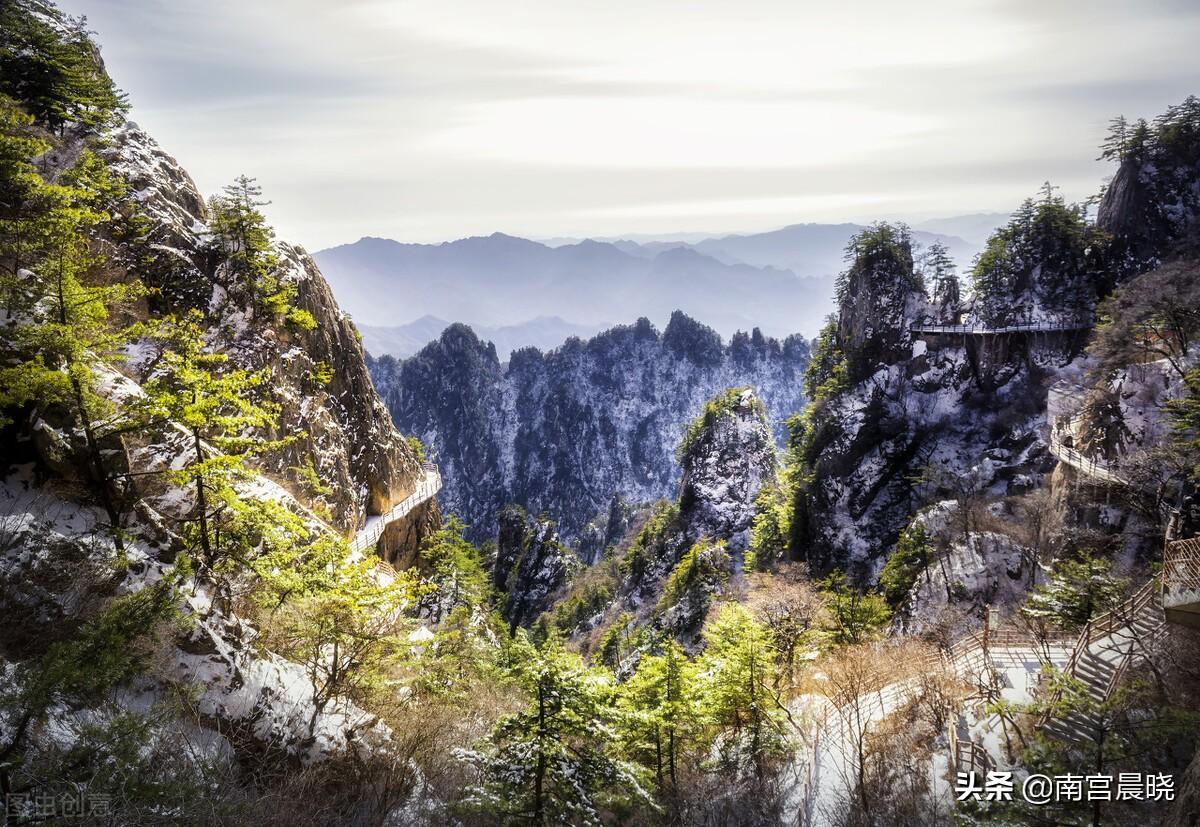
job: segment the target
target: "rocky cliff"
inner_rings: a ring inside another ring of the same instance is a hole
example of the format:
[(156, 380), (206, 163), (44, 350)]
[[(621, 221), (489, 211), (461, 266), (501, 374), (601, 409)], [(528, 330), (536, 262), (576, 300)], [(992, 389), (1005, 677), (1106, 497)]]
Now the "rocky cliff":
[[(211, 212), (186, 171), (135, 123), (127, 123), (113, 132), (102, 154), (112, 170), (127, 182), (141, 212), (149, 219), (148, 233), (135, 245), (118, 245), (115, 261), (126, 265), (156, 291), (147, 309), (152, 314), (196, 308), (210, 313), (209, 336), (211, 347), (228, 354), (236, 365), (254, 370), (269, 368), (273, 391), (281, 407), (276, 434), (300, 436), (285, 449), (266, 458), (262, 467), (305, 503), (328, 511), (331, 522), (346, 533), (359, 526), (367, 515), (383, 513), (412, 490), (420, 465), (414, 453), (397, 433), (372, 386), (356, 331), (338, 305), (311, 257), (299, 246), (279, 244), (279, 278), (295, 286), (294, 305), (310, 313), (316, 324), (311, 330), (294, 328), (249, 309), (230, 270), (212, 252)], [(314, 490), (303, 470), (310, 459), (322, 490)], [(136, 358), (127, 363), (133, 373), (143, 366)]]
[(371, 361), (372, 375), (399, 429), (421, 436), (440, 465), (445, 479), (442, 506), (470, 522), (475, 538), (495, 537), (497, 509), (512, 501), (533, 513), (548, 512), (567, 542), (576, 542), (590, 519), (607, 513), (614, 493), (633, 503), (675, 496), (680, 470), (673, 452), (689, 422), (709, 397), (730, 386), (751, 386), (765, 405), (777, 439), (783, 441), (783, 420), (803, 406), (801, 380), (808, 361), (809, 345), (797, 336), (780, 342), (758, 334), (739, 334), (727, 345), (710, 329), (677, 312), (661, 334), (647, 321), (612, 329), (586, 342), (573, 339), (547, 354), (533, 349), (517, 350), (507, 366), (500, 364), (494, 349), (460, 324), (451, 327), (418, 355), (401, 363), (387, 357)]
[(575, 578), (557, 559), (542, 552), (537, 559), (552, 561), (527, 571), (528, 553), (514, 564), (517, 554), (506, 551), (517, 537), (531, 537), (524, 546), (537, 549), (541, 534), (522, 529), (525, 515), (503, 510), (497, 567), (511, 572), (507, 579), (510, 604), (527, 590), (538, 596), (557, 592), (557, 604), (542, 603), (541, 609), (560, 630), (584, 640), (604, 630), (627, 638), (637, 630), (669, 635), (694, 649), (708, 610), (721, 595), (732, 595), (741, 590), (758, 494), (776, 480), (777, 462), (765, 408), (751, 388), (729, 388), (710, 400), (688, 427), (676, 453), (681, 466), (678, 498), (631, 511), (615, 500), (603, 527), (596, 528), (606, 539), (603, 558)]

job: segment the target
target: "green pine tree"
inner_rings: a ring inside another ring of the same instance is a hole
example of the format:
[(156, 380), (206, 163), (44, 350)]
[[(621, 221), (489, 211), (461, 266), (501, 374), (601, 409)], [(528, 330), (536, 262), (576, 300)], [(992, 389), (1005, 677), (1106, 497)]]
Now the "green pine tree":
[(877, 594), (860, 590), (849, 584), (841, 571), (835, 571), (823, 580), (821, 584), (829, 610), (830, 625), (828, 630), (833, 641), (838, 644), (855, 644), (865, 642), (881, 635), (891, 618), (891, 612), (884, 598)]
[(1048, 620), (1066, 631), (1075, 631), (1081, 628), (1091, 619), (1121, 602), (1125, 595), (1127, 581), (1113, 576), (1110, 562), (1085, 553), (1074, 559), (1062, 559), (1056, 562), (1048, 582), (1036, 588), (1020, 611), (1030, 618)]
[(676, 642), (668, 638), (662, 645), (662, 654), (642, 656), (634, 673), (618, 690), (618, 707), (622, 714), (620, 729), (626, 752), (650, 771), (661, 794), (668, 789), (674, 791), (678, 788), (680, 765), (700, 734), (700, 699), (696, 692), (696, 669)]
[(289, 439), (270, 439), (261, 434), (276, 427), (277, 408), (268, 402), (254, 399), (269, 378), (269, 371), (227, 370), (228, 355), (207, 351), (201, 313), (194, 311), (182, 318), (168, 317), (150, 335), (163, 349), (152, 377), (143, 385), (153, 408), (162, 418), (179, 424), (187, 432), (189, 453), (182, 464), (168, 473), (172, 483), (192, 487), (195, 501), (189, 524), (195, 527), (193, 537), (201, 552), (200, 561), (212, 574), (221, 557), (219, 513), (237, 500), (231, 484), (242, 475), (249, 457), (284, 446)]
[(775, 652), (767, 630), (756, 622), (748, 610), (734, 601), (724, 605), (704, 632), (706, 647), (699, 663), (701, 677), (700, 694), (705, 717), (713, 726), (712, 743), (721, 763), (739, 775), (747, 773), (760, 780), (765, 777), (772, 760), (782, 755), (785, 747), (784, 708), (775, 689)]
[(619, 758), (611, 697), (613, 690), (611, 676), (604, 671), (585, 667), (578, 657), (564, 650), (560, 642), (552, 638), (539, 647), (532, 644), (522, 629), (511, 643), (510, 659), (512, 675), (529, 700), (519, 712), (502, 719), (481, 751), (462, 754), (478, 766), (482, 783), (470, 791), (465, 805), (486, 812), (499, 825), (600, 825), (603, 812), (636, 802), (643, 808), (655, 808), (634, 766)]
[(317, 324), (310, 313), (293, 305), (297, 290), (293, 282), (281, 277), (279, 257), (275, 249), (274, 233), (261, 210), (269, 201), (262, 200), (262, 190), (252, 177), (240, 176), (218, 196), (210, 199), (215, 248), (231, 269), (237, 281), (253, 300), (256, 307), (271, 316), (284, 319), (287, 323), (299, 329), (312, 330)]

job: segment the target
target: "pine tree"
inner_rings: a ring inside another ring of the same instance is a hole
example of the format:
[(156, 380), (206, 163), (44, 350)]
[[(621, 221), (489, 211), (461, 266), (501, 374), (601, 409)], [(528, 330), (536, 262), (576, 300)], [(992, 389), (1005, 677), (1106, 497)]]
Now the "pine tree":
[(210, 200), (215, 248), (230, 268), (237, 281), (260, 309), (272, 316), (282, 318), (299, 329), (313, 329), (315, 322), (311, 314), (292, 305), (297, 291), (295, 284), (280, 277), (280, 261), (274, 247), (274, 233), (260, 209), (271, 202), (262, 199), (262, 190), (252, 177), (240, 176), (219, 195)]
[(881, 634), (892, 614), (886, 602), (880, 595), (859, 590), (848, 583), (843, 573), (835, 571), (822, 581), (822, 587), (829, 610), (830, 625), (829, 631), (834, 642), (841, 644), (855, 644), (864, 642)]
[(1127, 119), (1122, 114), (1110, 120), (1108, 135), (1101, 146), (1101, 156), (1096, 160), (1113, 160), (1122, 161), (1129, 155), (1130, 129)]
[(923, 262), (926, 274), (926, 283), (931, 283), (933, 288), (932, 296), (934, 304), (938, 306), (941, 319), (955, 323), (961, 310), (961, 289), (956, 272), (956, 266), (946, 245), (939, 241), (931, 244), (925, 254)]
[(457, 607), (482, 605), (487, 601), (490, 591), (489, 579), (478, 550), (463, 538), (464, 524), (453, 515), (441, 528), (423, 540), (419, 551), (417, 567), (423, 580), (429, 587), (420, 599), (417, 612), (437, 623)]
[(512, 676), (529, 699), (524, 709), (500, 721), (483, 751), (461, 753), (462, 757), (478, 765), (483, 783), (471, 790), (466, 804), (490, 814), (497, 824), (571, 825), (601, 825), (601, 811), (633, 801), (646, 808), (655, 808), (634, 767), (618, 757), (613, 719), (611, 678), (607, 673), (585, 667), (576, 656), (565, 651), (553, 637), (537, 648), (522, 629), (512, 641), (509, 656)]
[(704, 631), (706, 647), (700, 660), (699, 671), (703, 677), (700, 692), (705, 716), (715, 727), (713, 744), (723, 763), (737, 774), (749, 772), (758, 780), (764, 779), (770, 761), (780, 755), (784, 748), (784, 728), (780, 720), (783, 707), (774, 688), (774, 651), (767, 632), (741, 604), (730, 602), (723, 606), (715, 619)]
[(36, 0), (6, 0), (0, 4), (0, 92), (19, 100), (41, 124), (60, 132), (73, 123), (95, 131), (111, 123), (128, 109), (127, 101), (105, 72), (98, 58), (98, 49), (90, 38), (85, 19), (66, 16), (50, 4)]
[(101, 613), (83, 623), (69, 639), (53, 642), (43, 655), (15, 665), (0, 688), (0, 714), (6, 721), (5, 731), (0, 737), (0, 792), (6, 797), (13, 792), (12, 774), (23, 769), (22, 754), (32, 733), (55, 705), (82, 707), (99, 702), (112, 688), (145, 670), (152, 661), (154, 634), (178, 617), (177, 586), (187, 572), (181, 568), (155, 585), (117, 598)]
[(1056, 563), (1048, 583), (1038, 586), (1019, 611), (1032, 619), (1047, 619), (1067, 631), (1079, 630), (1091, 619), (1119, 603), (1124, 595), (1126, 582), (1113, 576), (1110, 562), (1085, 554), (1076, 559), (1062, 559)]
[(152, 406), (160, 417), (180, 424), (187, 431), (190, 452), (183, 464), (168, 474), (173, 483), (193, 487), (195, 500), (192, 520), (196, 530), (194, 536), (202, 552), (202, 563), (211, 570), (218, 563), (220, 554), (217, 513), (237, 499), (231, 485), (243, 472), (248, 457), (283, 446), (288, 440), (270, 440), (260, 433), (276, 426), (276, 407), (251, 398), (269, 378), (269, 371), (226, 370), (228, 355), (206, 351), (202, 314), (195, 310), (183, 318), (168, 317), (150, 334), (163, 348), (154, 373), (144, 386)]
[(344, 696), (368, 705), (379, 700), (386, 692), (390, 667), (397, 664), (407, 645), (403, 632), (411, 627), (402, 612), (420, 590), (413, 573), (403, 572), (390, 581), (375, 576), (373, 560), (352, 559), (345, 542), (329, 537), (297, 553), (261, 560), (256, 568), (268, 583), (272, 602), (278, 601), (280, 586), (290, 586), (281, 605), (264, 620), (265, 638), (278, 652), (306, 667), (313, 691), (313, 712), (309, 725), (314, 728), (319, 714), (337, 697)]
[(681, 761), (699, 734), (700, 712), (695, 683), (697, 671), (676, 641), (668, 639), (662, 644), (662, 655), (642, 655), (635, 672), (619, 689), (618, 705), (622, 715), (620, 728), (626, 752), (652, 772), (659, 792), (677, 789)]
[(927, 570), (932, 557), (932, 543), (922, 523), (913, 521), (901, 534), (894, 551), (889, 557), (880, 573), (879, 584), (884, 598), (891, 607), (898, 608), (903, 604), (921, 573)]
[(96, 367), (102, 360), (118, 360), (120, 348), (132, 338), (136, 328), (114, 328), (110, 323), (110, 310), (140, 298), (145, 292), (140, 284), (85, 285), (81, 276), (98, 261), (87, 255), (79, 228), (94, 220), (94, 213), (73, 206), (58, 209), (54, 218), (56, 248), (25, 281), (20, 319), (6, 327), (0, 342), (14, 357), (0, 372), (0, 425), (10, 418), (4, 412), (32, 403), (43, 409), (55, 405), (66, 405), (83, 434), (87, 470), (109, 522), (108, 527), (119, 552), (123, 547), (123, 518), (128, 504), (121, 484), (122, 476), (106, 457), (108, 449), (123, 436), (145, 428), (153, 415), (136, 400), (117, 405), (99, 392)]
[(1116, 460), (1127, 441), (1133, 436), (1125, 421), (1119, 395), (1101, 387), (1089, 394), (1080, 412), (1080, 438), (1076, 446), (1084, 456), (1105, 460)]

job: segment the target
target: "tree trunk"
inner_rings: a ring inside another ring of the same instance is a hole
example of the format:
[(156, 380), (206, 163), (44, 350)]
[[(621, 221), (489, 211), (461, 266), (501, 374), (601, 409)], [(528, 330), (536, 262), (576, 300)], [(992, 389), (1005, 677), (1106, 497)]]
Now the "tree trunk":
[[(202, 474), (196, 474), (194, 478), (196, 489), (198, 520), (200, 531), (200, 542), (204, 555), (206, 565), (212, 566), (212, 548), (210, 543), (207, 510), (207, 502)], [(197, 464), (202, 459), (202, 442), (198, 430), (193, 429), (193, 438)]]
[(537, 739), (538, 751), (535, 775), (534, 806), (534, 823), (540, 826), (545, 825), (543, 794), (543, 786), (546, 767), (546, 760), (544, 742), (546, 736), (545, 727), (545, 707), (544, 686), (539, 680), (538, 689), (538, 732)]

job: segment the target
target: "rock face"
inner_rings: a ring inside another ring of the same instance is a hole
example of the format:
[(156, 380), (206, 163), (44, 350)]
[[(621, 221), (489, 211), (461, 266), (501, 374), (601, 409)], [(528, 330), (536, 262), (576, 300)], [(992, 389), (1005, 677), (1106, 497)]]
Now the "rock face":
[[(271, 318), (256, 317), (241, 298), (231, 273), (217, 262), (210, 248), (209, 210), (186, 171), (135, 124), (129, 122), (115, 132), (103, 156), (113, 170), (125, 179), (151, 224), (148, 240), (137, 248), (117, 246), (116, 264), (138, 262), (136, 273), (159, 293), (149, 311), (204, 309), (210, 314), (210, 345), (228, 354), (239, 367), (271, 370), (271, 387), (280, 406), (278, 435), (299, 435), (286, 449), (263, 459), (262, 469), (283, 483), (297, 498), (328, 516), (332, 524), (349, 534), (369, 515), (382, 513), (411, 492), (419, 473), (419, 459), (396, 431), (373, 388), (356, 331), (346, 315), (340, 311), (316, 265), (302, 248), (284, 244), (278, 247), (281, 278), (296, 286), (294, 305), (312, 314), (317, 326), (311, 330), (294, 329)], [(324, 490), (316, 490), (301, 472), (310, 459)]]
[(607, 612), (609, 621), (627, 611), (635, 624), (647, 625), (674, 637), (690, 648), (698, 645), (699, 632), (711, 602), (741, 575), (759, 490), (775, 479), (775, 451), (767, 425), (765, 407), (749, 388), (732, 388), (712, 399), (689, 428), (679, 452), (683, 472), (678, 501), (658, 503), (653, 512), (639, 520), (621, 546), (625, 549), (621, 565), (624, 577)]
[(1116, 241), (1116, 259), (1126, 272), (1135, 273), (1148, 269), (1161, 261), (1169, 252), (1173, 243), (1195, 230), (1197, 217), (1200, 213), (1200, 164), (1194, 159), (1179, 156), (1166, 146), (1155, 146), (1145, 155), (1132, 155), (1123, 159), (1101, 199), (1097, 213), (1097, 226), (1112, 235)]
[(922, 281), (914, 270), (912, 248), (906, 232), (885, 227), (877, 229), (878, 237), (871, 235), (839, 283), (839, 311), (837, 325), (838, 343), (847, 357), (851, 381), (856, 381), (870, 375), (880, 363), (890, 363), (911, 354), (911, 334), (909, 327), (926, 308)]
[(731, 551), (742, 552), (748, 547), (755, 508), (754, 500), (763, 484), (775, 475), (775, 448), (768, 428), (765, 408), (751, 388), (736, 388), (727, 392), (707, 406), (704, 414), (694, 425), (679, 453), (683, 469), (679, 500), (680, 513), (687, 539), (694, 543), (703, 538), (724, 540)]
[(530, 348), (515, 352), (505, 369), (491, 345), (479, 341), (467, 326), (453, 325), (415, 357), (399, 363), (389, 357), (371, 361), (372, 375), (399, 429), (422, 438), (441, 467), (444, 481), (441, 503), (469, 523), (475, 539), (495, 537), (497, 509), (512, 501), (534, 513), (548, 512), (566, 541), (576, 542), (591, 518), (608, 512), (614, 493), (633, 503), (674, 496), (681, 470), (673, 453), (686, 425), (709, 397), (730, 386), (750, 385), (766, 408), (777, 439), (782, 441), (784, 418), (803, 407), (801, 380), (809, 358), (809, 344), (795, 336), (781, 343), (758, 334), (740, 334), (725, 346), (715, 332), (678, 312), (661, 334), (647, 321), (612, 329), (586, 342), (574, 339), (547, 354)]
[[(317, 324), (306, 330), (256, 310), (212, 246), (209, 210), (188, 174), (135, 124), (128, 123), (109, 134), (99, 152), (132, 193), (148, 230), (144, 238), (93, 238), (107, 252), (105, 275), (115, 280), (139, 278), (155, 291), (135, 312), (146, 318), (202, 310), (208, 345), (239, 368), (270, 371), (269, 389), (279, 417), (268, 438), (295, 437), (286, 449), (257, 458), (237, 487), (249, 497), (276, 503), (302, 519), (308, 537), (352, 534), (367, 515), (381, 513), (414, 489), (421, 467), (414, 449), (399, 435), (372, 384), (356, 333), (309, 256), (300, 248), (278, 243), (278, 279), (295, 287), (292, 305), (309, 313)], [(181, 541), (174, 528), (185, 522), (191, 503), (188, 491), (170, 483), (163, 470), (179, 467), (188, 447), (173, 425), (157, 425), (126, 441), (115, 439), (105, 459), (139, 479), (141, 498), (128, 522), (126, 548), (118, 555), (98, 512), (90, 506), (74, 438), (75, 422), (52, 413), (5, 428), (0, 475), (0, 520), (7, 528), (0, 556), (0, 614), (14, 621), (0, 637), (0, 673), (12, 662), (39, 655), (54, 640), (68, 637), (81, 618), (114, 596), (149, 589), (171, 573)], [(165, 696), (176, 686), (196, 686), (197, 731), (241, 756), (271, 750), (301, 763), (376, 748), (388, 738), (387, 728), (347, 699), (319, 700), (304, 668), (259, 648), (256, 631), (223, 602), (211, 599), (202, 583), (190, 582), (178, 607), (190, 628), (186, 636), (162, 641), (161, 661), (138, 689), (148, 697)], [(145, 342), (132, 345), (120, 366), (96, 365), (98, 391), (116, 406), (142, 391), (138, 384), (156, 354)], [(434, 504), (415, 513), (384, 536), (384, 548), (414, 547), (440, 521)], [(69, 138), (50, 164), (70, 162), (84, 145)]]
[[(927, 301), (921, 281), (902, 272), (913, 265), (904, 245), (889, 243), (886, 257), (872, 252), (850, 268), (825, 374), (836, 386), (817, 402), (805, 440), (804, 460), (810, 476), (799, 499), (794, 524), (797, 547), (817, 573), (841, 566), (863, 581), (872, 579), (906, 523), (921, 505), (947, 497), (1013, 493), (1055, 464), (1045, 444), (1045, 398), (1050, 379), (1072, 361), (1082, 346), (1082, 337), (1011, 335), (980, 343), (982, 337), (915, 335), (908, 329)], [(865, 310), (861, 291), (852, 289), (858, 272), (869, 281), (870, 305), (879, 304), (878, 321), (865, 331), (857, 315)], [(838, 380), (834, 365), (840, 358), (844, 378)], [(890, 271), (895, 278), (879, 278)]]
[(507, 593), (502, 612), (512, 630), (531, 623), (544, 611), (552, 607), (554, 599), (581, 565), (574, 553), (558, 542), (554, 523), (545, 517), (529, 520), (519, 508), (509, 508), (504, 511), (494, 571), (495, 580)]

